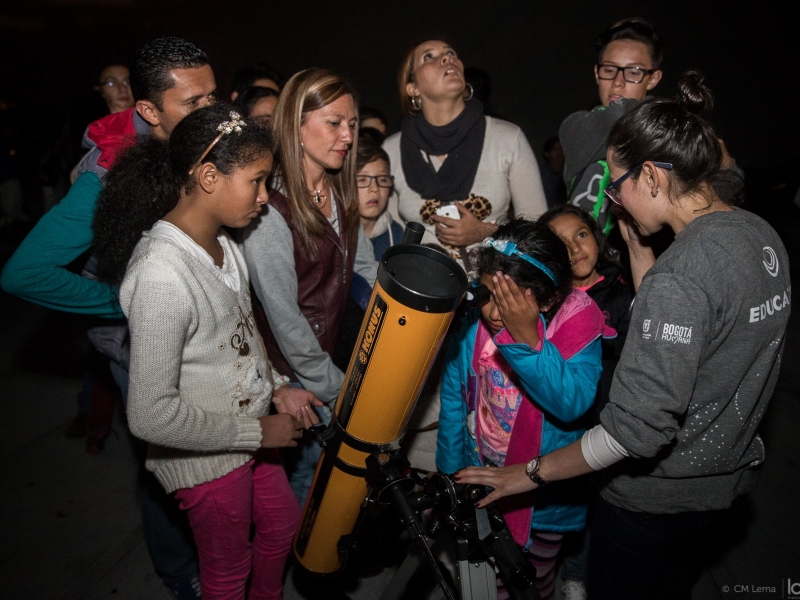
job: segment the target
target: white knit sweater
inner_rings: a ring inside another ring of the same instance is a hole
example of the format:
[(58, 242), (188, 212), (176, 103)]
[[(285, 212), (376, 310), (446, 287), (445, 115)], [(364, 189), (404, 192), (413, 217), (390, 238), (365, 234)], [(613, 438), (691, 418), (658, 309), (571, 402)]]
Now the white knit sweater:
[(127, 410), (130, 428), (134, 435), (150, 442), (146, 464), (168, 492), (197, 485), (223, 476), (247, 462), (261, 445), (262, 433), (258, 418), (268, 413), (275, 381), (280, 377), (270, 366), (253, 318), (246, 265), (236, 245), (231, 243), (232, 255), (242, 276), (238, 293), (229, 288), (194, 257), (170, 241), (150, 238), (146, 233), (135, 249), (120, 290), (120, 303), (129, 321), (131, 344), (130, 385)]
[[(505, 218), (512, 206), (516, 216), (537, 219), (547, 208), (546, 201), (536, 158), (522, 130), (509, 122), (487, 116), (484, 144), (471, 192), (488, 199), (492, 206), (491, 213), (484, 221), (489, 222)], [(395, 177), (394, 192), (388, 202), (388, 211), (400, 225), (413, 221), (422, 222), (419, 212), (424, 199), (408, 185), (402, 168), (401, 133), (399, 132), (386, 139), (382, 147), (389, 155), (392, 173)], [(434, 226), (426, 224), (422, 243), (439, 243)], [(438, 167), (438, 161), (433, 158), (433, 163)]]

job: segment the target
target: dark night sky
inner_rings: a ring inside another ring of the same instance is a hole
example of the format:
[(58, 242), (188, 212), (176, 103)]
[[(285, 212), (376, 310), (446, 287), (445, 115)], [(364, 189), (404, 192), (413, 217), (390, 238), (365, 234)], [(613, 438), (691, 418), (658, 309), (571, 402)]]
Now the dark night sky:
[(673, 94), (680, 71), (694, 67), (704, 70), (718, 101), (714, 119), (732, 154), (745, 166), (759, 167), (797, 162), (798, 51), (797, 34), (788, 10), (771, 2), (751, 3), (739, 11), (732, 2), (723, 13), (702, 2), (582, 2), (574, 0), (547, 3), (470, 1), (432, 3), (410, 0), (390, 2), (314, 2), (138, 0), (3, 0), (0, 10), (1, 100), (24, 106), (67, 108), (92, 85), (100, 59), (109, 54), (126, 57), (144, 40), (163, 34), (184, 35), (208, 52), (223, 97), (228, 95), (233, 70), (256, 59), (268, 62), (287, 75), (311, 65), (332, 68), (351, 79), (364, 102), (386, 111), (396, 129), (400, 117), (395, 78), (400, 58), (412, 42), (432, 34), (450, 40), (467, 66), (484, 68), (492, 76), (494, 111), (524, 128), (537, 154), (547, 136), (555, 134), (562, 119), (573, 110), (590, 107), (598, 101), (591, 68), (595, 59), (593, 44), (596, 34), (620, 17), (639, 15), (653, 21), (665, 37), (665, 77), (654, 92), (658, 95)]

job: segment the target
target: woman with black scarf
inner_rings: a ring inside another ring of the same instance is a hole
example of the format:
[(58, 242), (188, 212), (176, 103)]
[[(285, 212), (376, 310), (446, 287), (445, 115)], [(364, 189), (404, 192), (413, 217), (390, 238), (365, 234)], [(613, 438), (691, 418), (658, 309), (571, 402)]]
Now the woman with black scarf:
[[(465, 83), (463, 63), (449, 45), (439, 40), (428, 40), (414, 47), (403, 60), (398, 78), (401, 103), (406, 114), (401, 131), (385, 140), (384, 148), (390, 156), (395, 182), (395, 192), (388, 207), (398, 222), (421, 221), (427, 226), (423, 242), (444, 245), (469, 273), (471, 267), (466, 259), (471, 246), (491, 235), (497, 227), (494, 222), (507, 216), (511, 207), (515, 215), (534, 219), (546, 210), (546, 202), (536, 159), (522, 130), (513, 124), (484, 115), (481, 102), (472, 96), (471, 86)], [(455, 219), (438, 214), (436, 210), (450, 205), (457, 210)]]

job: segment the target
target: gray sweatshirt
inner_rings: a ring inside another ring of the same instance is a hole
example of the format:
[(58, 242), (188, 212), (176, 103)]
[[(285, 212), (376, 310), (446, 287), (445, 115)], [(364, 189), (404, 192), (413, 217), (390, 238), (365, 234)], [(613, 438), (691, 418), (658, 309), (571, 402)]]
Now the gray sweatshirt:
[(645, 276), (636, 297), (627, 340), (612, 384), (609, 403), (601, 414), (602, 426), (633, 456), (610, 469), (617, 472), (601, 493), (609, 503), (634, 511), (661, 513), (721, 509), (755, 485), (757, 466), (764, 460), (764, 446), (756, 431), (776, 385), (784, 336), (790, 312), (791, 289), (788, 256), (776, 232), (763, 219), (743, 210), (702, 215), (690, 222)]

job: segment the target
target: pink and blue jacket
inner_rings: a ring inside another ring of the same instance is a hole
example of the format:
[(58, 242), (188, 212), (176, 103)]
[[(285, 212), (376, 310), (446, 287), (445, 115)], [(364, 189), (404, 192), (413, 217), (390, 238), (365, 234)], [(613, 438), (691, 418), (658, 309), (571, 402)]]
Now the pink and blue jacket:
[[(523, 400), (513, 423), (505, 465), (526, 463), (536, 456), (547, 454), (580, 438), (584, 431), (581, 418), (589, 409), (594, 401), (602, 366), (600, 337), (613, 338), (617, 333), (607, 326), (601, 309), (583, 292), (573, 289), (549, 324), (540, 316), (539, 328), (540, 342), (537, 348), (515, 342), (505, 328), (494, 337), (494, 342), (511, 368), (529, 401)], [(491, 332), (482, 323), (479, 309), (472, 309), (449, 344), (442, 385), (436, 459), (438, 470), (449, 474), (468, 466), (482, 464), (478, 420), (474, 418), (478, 395), (478, 358)], [(498, 505), (516, 542), (528, 547), (531, 529), (557, 532), (583, 529), (587, 509), (579, 493), (574, 500), (566, 483), (556, 482), (543, 489), (502, 499)]]

